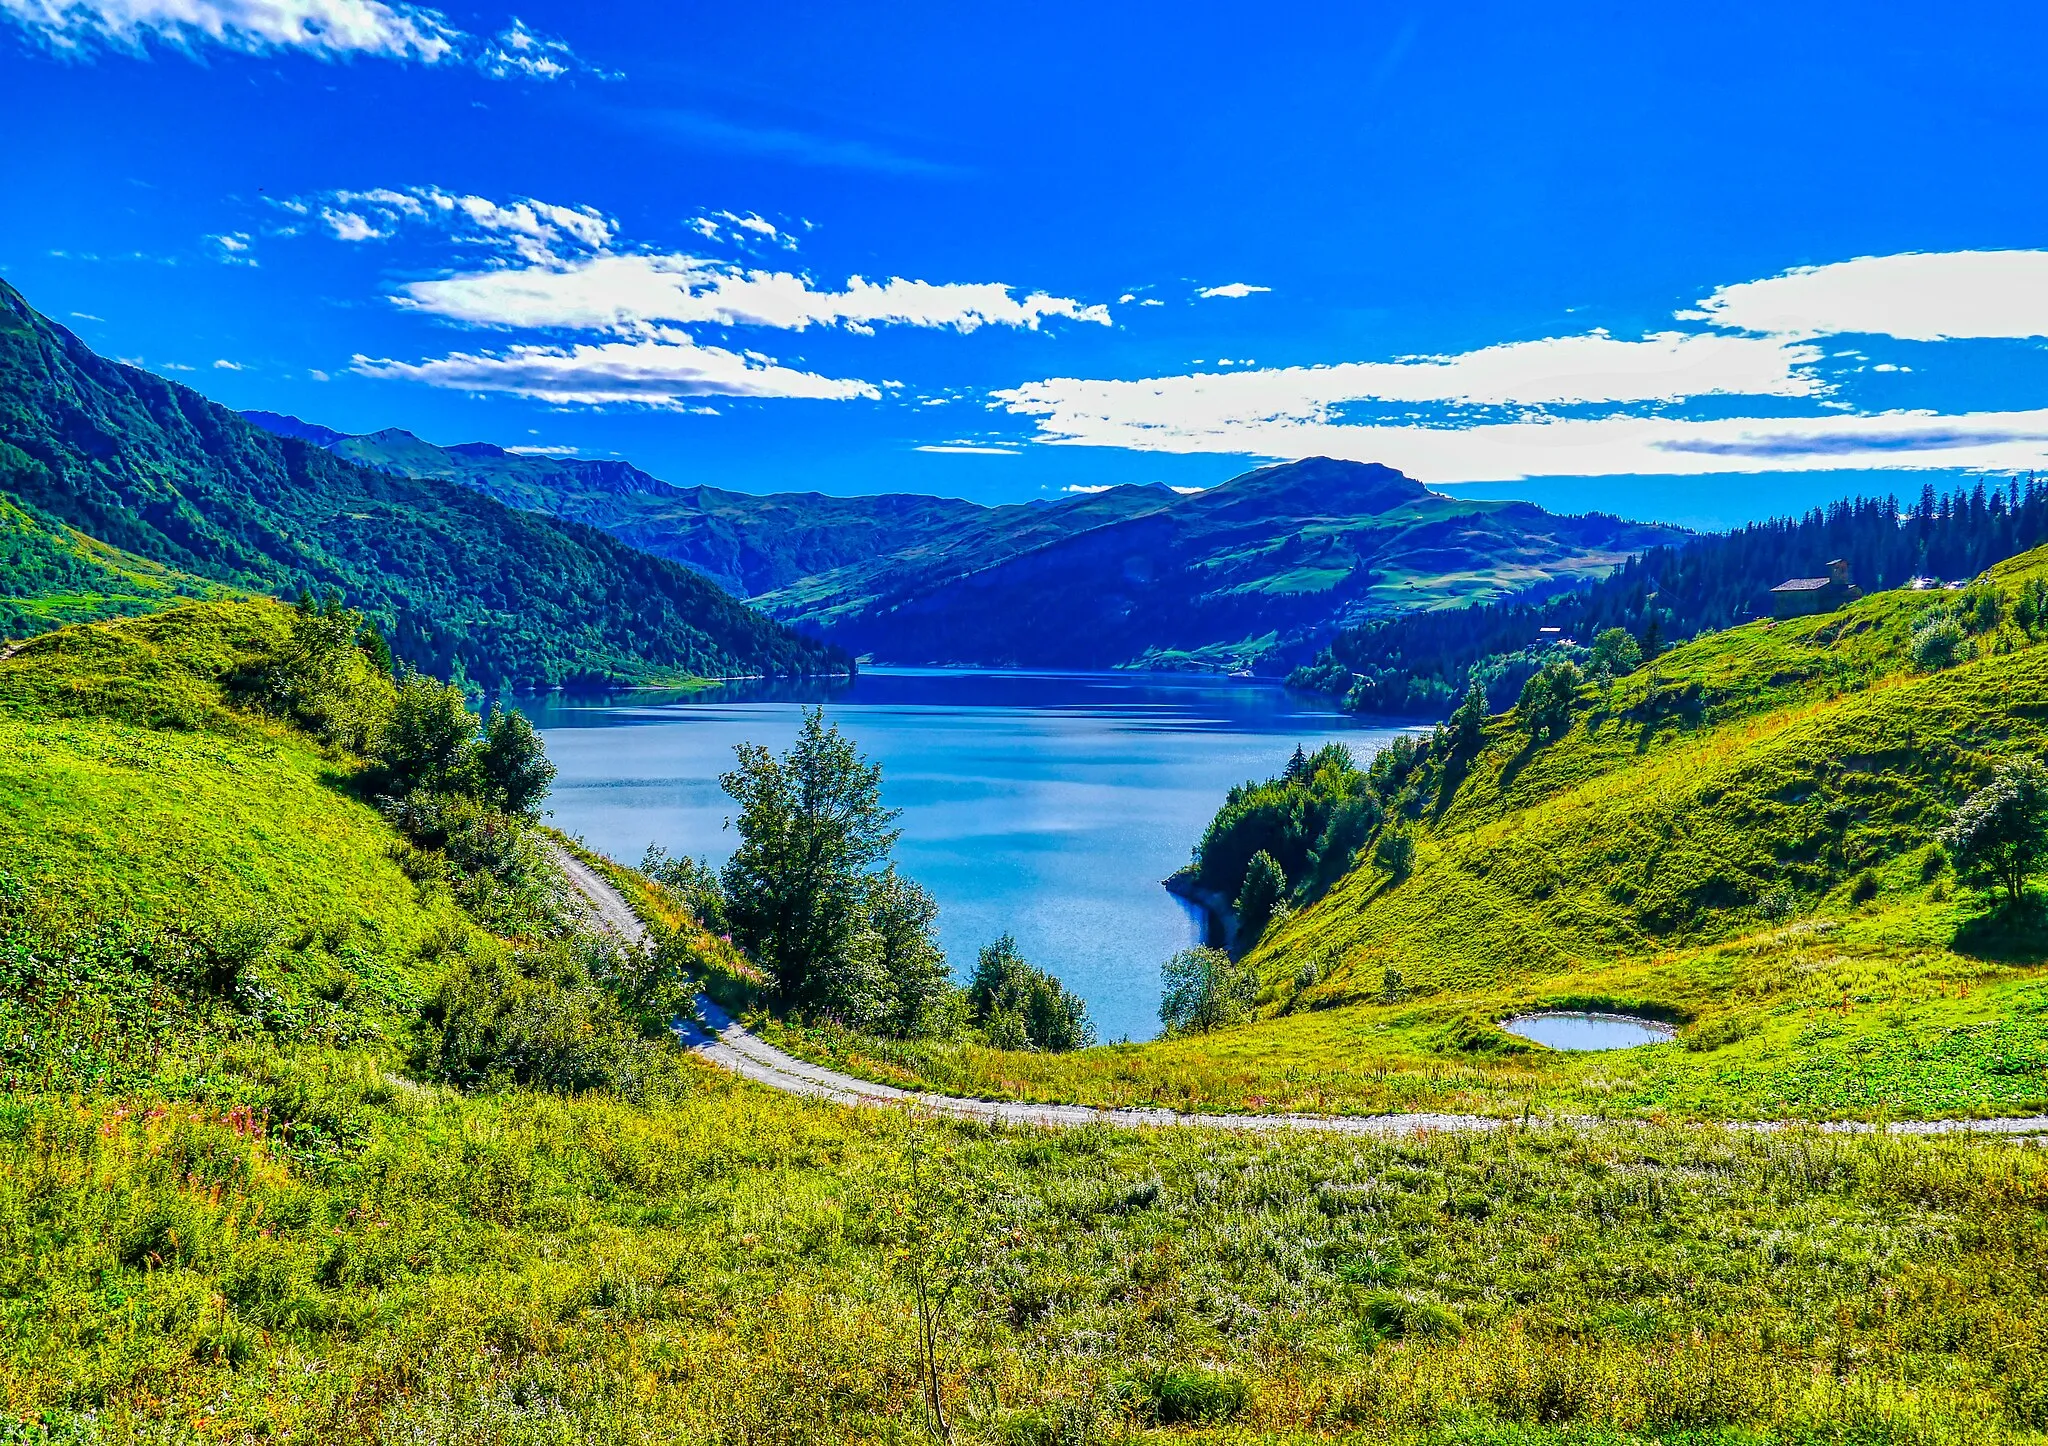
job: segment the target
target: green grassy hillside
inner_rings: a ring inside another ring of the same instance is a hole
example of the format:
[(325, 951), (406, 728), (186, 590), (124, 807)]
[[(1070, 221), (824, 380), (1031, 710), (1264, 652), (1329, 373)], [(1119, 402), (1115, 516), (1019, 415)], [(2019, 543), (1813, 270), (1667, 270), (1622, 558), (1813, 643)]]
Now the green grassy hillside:
[[(0, 494), (124, 553), (236, 588), (286, 596), (334, 591), (379, 620), (400, 657), (444, 678), (458, 669), (483, 686), (552, 687), (566, 682), (826, 672), (845, 661), (749, 609), (696, 572), (634, 550), (598, 530), (510, 509), (466, 487), (355, 466), (310, 445), (262, 431), (189, 389), (97, 355), (0, 281)], [(33, 598), (60, 597), (72, 589), (60, 576), (24, 588), (10, 566), (0, 592)], [(44, 618), (17, 607), (13, 620)]]
[[(1706, 635), (1629, 676), (1582, 690), (1569, 732), (1538, 745), (1512, 715), (1489, 721), (1483, 747), (1463, 765), (1430, 748), (1382, 780), (1388, 808), (1419, 840), (1413, 869), (1398, 879), (1373, 863), (1370, 848), (1335, 888), (1262, 938), (1249, 961), (1265, 981), (1259, 1021), (1213, 1034), (1059, 1057), (1018, 1056), (961, 1045), (885, 1044), (812, 1030), (793, 1043), (881, 1076), (985, 1094), (1205, 1108), (1389, 1110), (1432, 1108), (1748, 1118), (1916, 1118), (2048, 1111), (2048, 929), (2035, 913), (2001, 914), (1959, 884), (1934, 844), (1935, 829), (2002, 756), (2048, 750), (2048, 645), (2012, 620), (2018, 599), (2048, 574), (2048, 552), (2004, 563), (1959, 603), (1952, 595), (1900, 592), (1876, 595), (1835, 614)], [(1639, 1011), (1683, 1026), (1679, 1042), (1616, 1054), (1558, 1054), (1501, 1032), (1497, 1020), (1544, 1006)], [(1912, 628), (1931, 608), (1961, 606), (1983, 621), (1962, 664), (1929, 674), (1911, 660)]]
[[(644, 1038), (600, 1074), (522, 1082), (517, 1061), (538, 1051), (586, 1062), (621, 1030), (616, 1011), (549, 1009), (575, 979), (630, 977), (563, 914), (478, 917), (447, 856), (399, 834), (366, 802), (367, 762), (250, 700), (297, 643), (304, 616), (269, 602), (216, 602), (52, 633), (0, 662), (0, 1439), (35, 1443), (288, 1442), (898, 1442), (928, 1438), (916, 1298), (937, 1299), (935, 1384), (956, 1442), (1377, 1440), (1479, 1446), (2038, 1441), (2048, 1424), (2048, 1334), (2040, 1304), (2048, 1161), (2005, 1144), (1625, 1128), (1380, 1141), (1163, 1132), (989, 1130), (811, 1104), (764, 1092)], [(451, 1083), (451, 1036), (465, 1006), (491, 1028), (466, 1039), (500, 1064)], [(618, 870), (657, 926), (677, 912), (658, 886)], [(360, 672), (349, 685), (375, 705), (388, 685)]]

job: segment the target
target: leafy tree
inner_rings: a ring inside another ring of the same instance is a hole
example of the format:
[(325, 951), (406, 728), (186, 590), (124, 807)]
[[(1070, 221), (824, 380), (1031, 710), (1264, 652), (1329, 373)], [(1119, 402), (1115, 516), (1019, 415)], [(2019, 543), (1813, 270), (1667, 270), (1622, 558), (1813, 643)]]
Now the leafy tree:
[(1484, 744), (1484, 730), (1488, 715), (1488, 699), (1484, 688), (1475, 682), (1469, 687), (1463, 700), (1451, 716), (1445, 732), (1447, 757), (1462, 764), (1477, 756)]
[(737, 767), (720, 778), (721, 786), (741, 807), (735, 825), (741, 844), (721, 871), (727, 914), (734, 938), (766, 973), (782, 1006), (828, 1006), (831, 967), (850, 952), (865, 922), (869, 876), (885, 859), (899, 832), (892, 826), (897, 814), (880, 803), (880, 767), (866, 762), (819, 708), (807, 712), (797, 740), (780, 758), (761, 744), (736, 745)]
[(1524, 684), (1516, 712), (1534, 740), (1539, 742), (1562, 736), (1570, 727), (1573, 703), (1582, 678), (1578, 668), (1566, 659), (1546, 665)]
[(857, 1023), (877, 1032), (903, 1038), (948, 1034), (958, 1021), (948, 963), (933, 934), (938, 910), (936, 902), (925, 888), (899, 875), (892, 865), (868, 880), (864, 902), (865, 918), (850, 952), (864, 992)]
[(981, 950), (967, 996), (971, 1017), (995, 1047), (1060, 1052), (1086, 1047), (1094, 1042), (1094, 1029), (1087, 1019), (1084, 1001), (1066, 990), (1057, 978), (1026, 963), (1011, 936), (1006, 934)]
[(1255, 971), (1234, 961), (1221, 949), (1198, 947), (1176, 953), (1162, 968), (1163, 992), (1158, 1016), (1169, 1034), (1202, 1032), (1244, 1021), (1256, 1004), (1260, 983)]
[(547, 758), (539, 734), (521, 713), (494, 706), (473, 748), (472, 764), (478, 796), (511, 814), (537, 819), (539, 802), (546, 796), (557, 769)]
[(1351, 868), (1361, 850), (1384, 819), (1385, 812), (1376, 794), (1368, 787), (1361, 787), (1344, 797), (1334, 808), (1309, 857), (1309, 870), (1303, 881), (1304, 894), (1311, 899), (1319, 897), (1338, 882)]
[(1406, 877), (1412, 868), (1416, 851), (1415, 836), (1409, 828), (1393, 823), (1382, 830), (1374, 843), (1374, 861), (1384, 870), (1398, 880)]
[(1968, 796), (1938, 835), (1941, 845), (1965, 879), (2002, 888), (2009, 902), (2018, 903), (2024, 896), (2027, 883), (2048, 854), (2048, 768), (2031, 756), (2008, 759), (1998, 766), (1990, 784)]
[(1633, 636), (1624, 628), (1617, 626), (1602, 631), (1595, 639), (1592, 651), (1591, 664), (1593, 672), (1609, 676), (1625, 674), (1634, 670), (1642, 661), (1643, 651)]
[(409, 673), (401, 680), (373, 752), (384, 794), (401, 797), (420, 788), (445, 789), (456, 781), (478, 727), (478, 719), (468, 710), (461, 689), (420, 673)]
[(1235, 904), (1242, 936), (1247, 943), (1254, 941), (1262, 934), (1288, 891), (1287, 876), (1270, 853), (1260, 849), (1248, 863)]

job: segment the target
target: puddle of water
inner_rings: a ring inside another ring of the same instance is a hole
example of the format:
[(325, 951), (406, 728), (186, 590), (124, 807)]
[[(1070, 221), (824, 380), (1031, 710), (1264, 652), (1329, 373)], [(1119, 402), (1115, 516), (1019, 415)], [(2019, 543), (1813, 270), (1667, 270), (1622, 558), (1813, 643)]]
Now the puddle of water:
[(1620, 1015), (1585, 1012), (1547, 1012), (1518, 1016), (1501, 1022), (1500, 1027), (1506, 1032), (1558, 1050), (1585, 1051), (1606, 1051), (1669, 1042), (1677, 1035), (1674, 1027), (1657, 1021)]

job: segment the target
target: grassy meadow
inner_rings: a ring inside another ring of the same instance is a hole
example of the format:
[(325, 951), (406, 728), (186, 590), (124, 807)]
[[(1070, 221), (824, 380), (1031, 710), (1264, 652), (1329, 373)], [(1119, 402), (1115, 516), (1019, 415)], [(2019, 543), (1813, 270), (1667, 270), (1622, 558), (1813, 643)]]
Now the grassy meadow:
[[(2048, 1430), (2048, 1156), (2007, 1142), (1731, 1132), (1665, 1123), (1529, 1127), (1391, 1142), (1197, 1131), (1014, 1131), (831, 1107), (762, 1091), (652, 1038), (620, 1084), (550, 1090), (493, 1073), (457, 1089), (418, 1046), (457, 971), (536, 942), (481, 914), (363, 799), (363, 760), (245, 705), (235, 682), (287, 644), (291, 611), (268, 603), (212, 603), (50, 634), (0, 665), (0, 1440), (35, 1442), (607, 1443), (1357, 1441), (1479, 1446), (2039, 1441)], [(1185, 1070), (1216, 1097), (1294, 1068), (1339, 1090), (1470, 1090), (1508, 1109), (1515, 1059), (1429, 1054), (1381, 1079), (1328, 1060), (1374, 1030), (1426, 1039), (1427, 1003), (1291, 1008), (1276, 995), (1262, 1024), (1203, 1040), (1069, 1057), (1075, 1069)], [(1930, 959), (1954, 955), (1941, 920), (1971, 917), (1904, 885), (1787, 947), (1894, 961), (1893, 936), (1919, 918)], [(2021, 1017), (1998, 992), (2025, 988), (2024, 965), (1974, 964), (2013, 972), (1915, 1009), (1926, 1029)], [(1787, 968), (1741, 931), (1675, 952), (1687, 971)], [(659, 935), (691, 927), (660, 885), (609, 865)], [(1313, 910), (1273, 944), (1276, 978), (1310, 936)], [(1537, 973), (1487, 986), (1537, 992), (1558, 976)], [(1340, 997), (1351, 976), (1337, 966), (1316, 986)], [(1644, 992), (1675, 967), (1641, 963)], [(1722, 1048), (1759, 1049), (1771, 1024)]]

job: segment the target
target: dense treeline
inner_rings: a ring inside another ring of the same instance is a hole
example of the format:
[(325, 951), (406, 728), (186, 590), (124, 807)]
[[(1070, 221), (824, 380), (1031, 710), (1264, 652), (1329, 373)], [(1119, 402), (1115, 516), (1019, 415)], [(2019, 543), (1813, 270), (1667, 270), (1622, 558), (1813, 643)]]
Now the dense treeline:
[(844, 655), (769, 621), (688, 568), (638, 551), (593, 528), (518, 512), (457, 483), (404, 477), (347, 462), (303, 441), (274, 436), (183, 386), (98, 356), (0, 281), (0, 491), (105, 543), (198, 576), (283, 596), (334, 592), (378, 622), (400, 660), (441, 677), (463, 676), (490, 691), (681, 675), (802, 674), (843, 669)]
[(1341, 633), (1315, 662), (1290, 677), (1293, 685), (1341, 696), (1352, 711), (1443, 717), (1477, 678), (1495, 711), (1508, 706), (1554, 648), (1543, 629), (1556, 628), (1555, 638), (1587, 643), (1609, 628), (1627, 628), (1651, 655), (1672, 643), (1769, 613), (1771, 588), (1790, 577), (1822, 575), (1832, 559), (1848, 561), (1854, 582), (1865, 591), (1902, 587), (1914, 579), (1967, 580), (1997, 562), (2048, 541), (2048, 482), (2031, 477), (1985, 482), (1943, 496), (1928, 484), (1912, 506), (1902, 509), (1895, 498), (1845, 500), (1795, 519), (1776, 519), (1678, 546), (1655, 547), (1631, 559), (1605, 580), (1566, 594), (1377, 620)]

